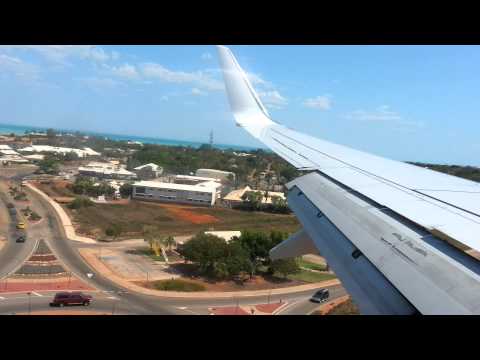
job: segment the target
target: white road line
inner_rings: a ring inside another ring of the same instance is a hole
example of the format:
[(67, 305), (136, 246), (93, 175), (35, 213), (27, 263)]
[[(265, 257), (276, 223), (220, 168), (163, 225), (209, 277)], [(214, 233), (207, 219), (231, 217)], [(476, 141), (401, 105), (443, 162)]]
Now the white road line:
[(39, 297), (43, 297), (44, 296), (38, 293), (33, 291), (31, 293)]
[(118, 298), (114, 297), (107, 297), (107, 299), (116, 300), (120, 300)]
[(0, 296), (0, 300), (5, 300), (5, 298)]

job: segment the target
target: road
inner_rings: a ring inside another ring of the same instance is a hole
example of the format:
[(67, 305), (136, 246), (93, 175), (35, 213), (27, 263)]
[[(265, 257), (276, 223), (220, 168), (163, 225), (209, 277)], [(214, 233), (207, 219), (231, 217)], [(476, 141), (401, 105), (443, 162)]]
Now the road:
[[(260, 296), (252, 297), (235, 297), (223, 299), (191, 299), (163, 298), (136, 293), (128, 291), (95, 271), (84, 261), (77, 249), (80, 244), (67, 239), (63, 228), (54, 209), (40, 196), (29, 189), (25, 189), (30, 200), (30, 208), (38, 213), (44, 219), (39, 224), (29, 227), (27, 243), (17, 244), (10, 241), (0, 253), (0, 278), (20, 265), (29, 255), (33, 251), (35, 240), (44, 239), (58, 259), (81, 280), (99, 291), (92, 292), (93, 299), (92, 306), (85, 310), (92, 311), (112, 312), (114, 302), (118, 308), (118, 313), (127, 314), (188, 315), (197, 314), (206, 316), (209, 312), (208, 307), (219, 307), (241, 305), (253, 305), (286, 301), (290, 304), (284, 314), (306, 314), (314, 304), (307, 302), (314, 291), (309, 291), (285, 295)], [(24, 294), (0, 294), (0, 314), (4, 314), (26, 312), (29, 300), (32, 311), (48, 310), (52, 294), (47, 293), (42, 296), (33, 296), (29, 297)], [(345, 292), (341, 286), (329, 288), (332, 297), (343, 296)], [(94, 274), (92, 278), (87, 277), (88, 273)]]
[(114, 315), (132, 315), (137, 313), (131, 311), (131, 306), (122, 301), (117, 297), (96, 292), (85, 292), (94, 298), (90, 306), (73, 306), (65, 308), (55, 307), (50, 307), (48, 303), (53, 299), (55, 292), (45, 292), (39, 291), (37, 292), (31, 292), (29, 296), (27, 293), (9, 294), (0, 294), (0, 315), (7, 315), (33, 312), (42, 311), (55, 311), (74, 310), (77, 312), (93, 312)]
[[(33, 251), (36, 242), (35, 233), (36, 232), (29, 229), (26, 230), (27, 236), (25, 243), (16, 243), (16, 239), (20, 235), (16, 229), (16, 216), (8, 213), (9, 221), (7, 232), (7, 242), (0, 252), (0, 278), (5, 277), (19, 268), (24, 261), (28, 258)], [(6, 209), (8, 203), (13, 203), (18, 214), (22, 208), (18, 204), (14, 202), (10, 195), (7, 192), (8, 186), (4, 180), (0, 179), (0, 206), (5, 207)]]

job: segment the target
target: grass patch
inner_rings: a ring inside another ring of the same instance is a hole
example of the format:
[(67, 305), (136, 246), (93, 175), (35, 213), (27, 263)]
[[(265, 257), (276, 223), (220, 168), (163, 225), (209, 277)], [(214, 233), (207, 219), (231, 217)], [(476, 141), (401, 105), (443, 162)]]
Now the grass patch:
[(165, 291), (193, 292), (205, 291), (205, 287), (203, 285), (183, 280), (174, 279), (172, 280), (162, 280), (153, 282), (152, 284), (155, 289)]
[(327, 273), (322, 273), (312, 272), (307, 270), (303, 270), (296, 274), (294, 274), (288, 275), (287, 278), (291, 280), (295, 280), (309, 283), (313, 283), (320, 282), (328, 280), (335, 279), (336, 277), (335, 275)]
[(326, 265), (318, 264), (306, 261), (302, 259), (299, 259), (298, 261), (298, 265), (303, 268), (310, 269), (308, 270), (322, 271), (326, 271)]

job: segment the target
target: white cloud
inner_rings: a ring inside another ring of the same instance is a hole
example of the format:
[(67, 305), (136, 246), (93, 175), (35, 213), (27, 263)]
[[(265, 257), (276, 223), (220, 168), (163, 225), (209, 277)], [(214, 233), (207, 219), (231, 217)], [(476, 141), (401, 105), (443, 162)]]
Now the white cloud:
[(332, 103), (330, 96), (326, 95), (322, 95), (324, 96), (318, 96), (314, 98), (310, 98), (305, 100), (303, 104), (304, 106), (315, 109), (322, 110), (327, 110), (331, 109)]
[(347, 118), (360, 121), (375, 122), (401, 121), (402, 117), (397, 113), (390, 110), (389, 106), (383, 105), (372, 111), (358, 110), (354, 111), (346, 116)]
[(197, 96), (203, 96), (208, 95), (207, 93), (197, 88), (193, 88), (191, 91), (192, 95)]
[(396, 112), (391, 110), (389, 106), (383, 105), (378, 107), (373, 111), (357, 110), (350, 113), (345, 116), (345, 118), (353, 120), (367, 122), (388, 123), (394, 125), (396, 129), (415, 128), (422, 128), (426, 125), (422, 122), (416, 121), (409, 121), (404, 119), (400, 114)]
[(20, 78), (28, 80), (33, 80), (38, 78), (38, 68), (34, 65), (27, 63), (20, 59), (16, 57), (9, 56), (4, 54), (0, 54), (0, 72), (8, 75), (12, 74)]
[(114, 67), (116, 66), (110, 68), (113, 75), (124, 78), (129, 79), (137, 79), (139, 76), (135, 66), (129, 64), (125, 64), (123, 65), (118, 67)]
[(155, 63), (146, 63), (141, 65), (140, 69), (143, 76), (147, 78), (154, 78), (167, 83), (188, 84), (194, 84), (199, 87), (209, 90), (223, 90), (224, 88), (223, 82), (213, 78), (206, 72), (199, 71), (193, 72), (176, 71), (170, 70), (159, 64)]
[(280, 94), (277, 90), (272, 90), (274, 91), (267, 91), (259, 92), (258, 94), (264, 103), (269, 107), (275, 109), (280, 109), (287, 105), (288, 103), (287, 99)]
[(77, 58), (99, 62), (104, 62), (112, 58), (112, 54), (107, 53), (103, 48), (92, 45), (16, 45), (10, 46), (1, 46), (0, 49), (6, 51), (19, 50), (36, 52), (48, 60), (57, 64), (68, 65), (68, 59), (73, 58)]
[(213, 57), (210, 53), (206, 52), (207, 53), (203, 53), (201, 56), (201, 59), (204, 60), (211, 60)]

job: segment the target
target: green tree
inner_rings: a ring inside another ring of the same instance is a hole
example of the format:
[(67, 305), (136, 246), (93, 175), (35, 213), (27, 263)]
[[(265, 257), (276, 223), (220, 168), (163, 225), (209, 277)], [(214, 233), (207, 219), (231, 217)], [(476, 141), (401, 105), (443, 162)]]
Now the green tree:
[(143, 227), (143, 233), (144, 241), (146, 241), (149, 245), (151, 250), (153, 251), (153, 245), (154, 243), (157, 230), (156, 227), (149, 225), (147, 225)]
[(228, 271), (226, 268), (225, 260), (229, 254), (227, 242), (223, 239), (213, 235), (203, 233), (199, 233), (180, 248), (179, 251), (185, 259), (196, 264), (202, 274), (213, 277), (224, 277)]
[(128, 198), (132, 195), (133, 189), (133, 187), (131, 183), (126, 183), (122, 185), (119, 190), (122, 197), (123, 198)]
[(277, 272), (283, 275), (284, 278), (287, 278), (288, 275), (297, 273), (301, 270), (295, 258), (290, 258), (288, 259), (280, 259), (272, 261), (270, 265), (270, 269), (271, 273), (275, 273)]
[(121, 234), (123, 229), (122, 228), (120, 224), (115, 223), (115, 224), (110, 225), (106, 230), (105, 232), (107, 236), (111, 236), (115, 241)]

